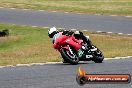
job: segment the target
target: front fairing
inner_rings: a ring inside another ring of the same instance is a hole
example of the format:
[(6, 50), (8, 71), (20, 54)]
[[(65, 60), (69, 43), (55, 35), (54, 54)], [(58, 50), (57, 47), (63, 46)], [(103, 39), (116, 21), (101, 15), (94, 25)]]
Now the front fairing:
[(64, 32), (61, 32), (57, 34), (54, 38), (54, 42), (53, 46), (54, 48), (59, 50), (61, 47), (65, 47), (67, 50), (68, 48), (67, 49), (65, 45), (69, 45), (73, 47), (77, 50), (81, 48), (81, 45), (83, 41), (81, 40), (79, 40), (75, 39), (74, 35), (71, 35), (69, 36), (61, 34)]
[(53, 43), (53, 47), (56, 49), (60, 49), (66, 39), (67, 39), (71, 36), (62, 35), (62, 32), (61, 32), (57, 34), (53, 37), (54, 45)]

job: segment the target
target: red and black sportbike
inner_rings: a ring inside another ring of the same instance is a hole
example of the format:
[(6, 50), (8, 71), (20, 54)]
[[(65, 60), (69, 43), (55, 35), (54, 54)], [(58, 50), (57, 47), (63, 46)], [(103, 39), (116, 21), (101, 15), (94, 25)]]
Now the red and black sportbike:
[(53, 47), (59, 51), (60, 52), (63, 59), (63, 63), (66, 63), (75, 64), (73, 65), (78, 64), (79, 61), (91, 61), (91, 60), (95, 62), (96, 63), (102, 63), (102, 62), (104, 58), (103, 54), (102, 53), (97, 47), (92, 44), (92, 48), (90, 47), (89, 46), (87, 43), (83, 43), (85, 42), (81, 39), (76, 39), (74, 36), (74, 34), (68, 35), (63, 35), (63, 32), (61, 32), (57, 33), (53, 38), (53, 42), (54, 41)]

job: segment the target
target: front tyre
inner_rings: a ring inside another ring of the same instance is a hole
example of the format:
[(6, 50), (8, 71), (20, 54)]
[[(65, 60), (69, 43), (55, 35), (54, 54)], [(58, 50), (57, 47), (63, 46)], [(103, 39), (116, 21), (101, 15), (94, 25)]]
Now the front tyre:
[(79, 61), (79, 58), (75, 55), (77, 54), (71, 55), (73, 54), (70, 54), (69, 50), (62, 48), (60, 51), (62, 58), (67, 62), (73, 65), (77, 65)]

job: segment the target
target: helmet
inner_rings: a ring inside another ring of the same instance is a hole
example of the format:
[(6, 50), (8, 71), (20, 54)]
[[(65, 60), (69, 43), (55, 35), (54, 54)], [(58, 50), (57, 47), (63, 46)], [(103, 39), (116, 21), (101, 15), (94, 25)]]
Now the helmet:
[(53, 38), (54, 35), (57, 34), (57, 30), (56, 27), (53, 27), (49, 29), (48, 32), (48, 36), (51, 38)]

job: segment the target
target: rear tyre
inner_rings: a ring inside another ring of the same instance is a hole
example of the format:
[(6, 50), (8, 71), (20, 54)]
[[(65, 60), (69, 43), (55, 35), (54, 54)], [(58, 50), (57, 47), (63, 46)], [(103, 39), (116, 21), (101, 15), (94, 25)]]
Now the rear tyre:
[(102, 63), (104, 59), (104, 57), (101, 51), (96, 47), (97, 48), (97, 52), (96, 50), (93, 55), (93, 59), (92, 60), (96, 63)]
[(62, 48), (60, 51), (61, 55), (65, 62), (67, 62), (73, 65), (77, 65), (79, 61), (79, 58), (75, 55), (77, 54), (73, 54), (76, 56), (70, 56), (70, 54), (68, 54), (68, 50)]

